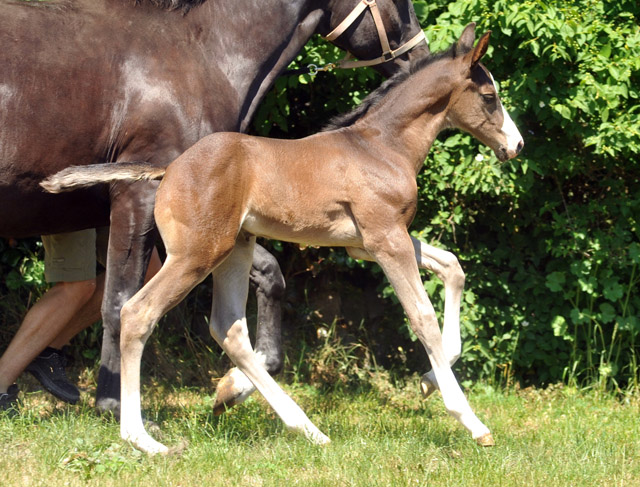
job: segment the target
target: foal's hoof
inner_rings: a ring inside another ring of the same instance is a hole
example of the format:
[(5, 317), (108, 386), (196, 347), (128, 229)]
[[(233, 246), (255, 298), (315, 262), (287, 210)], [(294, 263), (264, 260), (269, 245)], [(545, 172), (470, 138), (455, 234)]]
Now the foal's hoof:
[(420, 384), (420, 388), (423, 398), (428, 398), (431, 394), (437, 390), (437, 388), (429, 378), (428, 374), (424, 374), (421, 379)]
[(224, 413), (229, 409), (239, 403), (236, 400), (236, 396), (227, 388), (222, 390), (218, 387), (214, 403), (213, 409), (214, 415), (218, 416)]
[(319, 446), (322, 446), (327, 445), (331, 442), (330, 438), (323, 433), (319, 430), (316, 431), (311, 433), (307, 435), (307, 438), (313, 443)]
[(232, 368), (220, 381), (217, 386), (215, 399), (213, 409), (215, 415), (219, 415), (223, 413), (228, 409), (245, 401), (256, 389), (243, 372), (236, 368)]
[(479, 446), (486, 447), (490, 447), (495, 446), (495, 442), (493, 437), (491, 433), (486, 433), (486, 434), (482, 436), (477, 438), (476, 441)]
[(143, 434), (134, 436), (130, 436), (126, 434), (121, 435), (123, 439), (133, 445), (137, 449), (151, 456), (158, 455), (167, 455), (171, 451), (166, 446), (158, 442), (147, 434)]

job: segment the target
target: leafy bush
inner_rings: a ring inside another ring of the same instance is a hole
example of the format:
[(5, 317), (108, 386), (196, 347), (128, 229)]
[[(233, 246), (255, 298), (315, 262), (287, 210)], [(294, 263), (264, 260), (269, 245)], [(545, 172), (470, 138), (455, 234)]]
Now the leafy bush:
[[(423, 183), (450, 171), (444, 191), (449, 201), (455, 201), (454, 209), (437, 218), (455, 221), (456, 229), (440, 227), (446, 244), (458, 249), (468, 269), (472, 313), (466, 315), (466, 362), (484, 363), (484, 374), (503, 373), (537, 381), (578, 380), (605, 386), (627, 384), (638, 387), (638, 345), (640, 298), (637, 292), (640, 237), (636, 220), (640, 202), (638, 154), (640, 150), (639, 100), (640, 76), (640, 32), (635, 20), (640, 10), (637, 2), (608, 2), (588, 0), (557, 3), (537, 1), (454, 2), (431, 12), (427, 20), (437, 27), (438, 38), (451, 41), (451, 27), (475, 19), (481, 30), (492, 29), (492, 48), (486, 61), (497, 80), (503, 80), (501, 95), (507, 106), (515, 109), (515, 118), (526, 140), (525, 152), (513, 163), (498, 167), (496, 161), (480, 149), (476, 158), (466, 144), (436, 150), (422, 177)], [(439, 220), (423, 213), (417, 224), (438, 227)], [(447, 160), (437, 150), (450, 152)]]
[(45, 289), (44, 274), (44, 264), (42, 260), (42, 243), (35, 239), (23, 240), (19, 242), (10, 242), (0, 239), (0, 274), (3, 278), (0, 282), (0, 351), (4, 349), (17, 329), (28, 307), (39, 298)]

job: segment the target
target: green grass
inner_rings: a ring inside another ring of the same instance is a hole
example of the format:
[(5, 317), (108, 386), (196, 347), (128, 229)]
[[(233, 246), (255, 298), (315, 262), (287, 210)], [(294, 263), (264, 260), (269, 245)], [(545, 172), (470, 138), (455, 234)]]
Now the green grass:
[(403, 387), (393, 387), (382, 377), (375, 377), (368, 389), (358, 392), (322, 392), (308, 386), (296, 385), (286, 387), (315, 423), (334, 440), (329, 446), (317, 447), (287, 432), (261, 398), (256, 398), (218, 418), (211, 414), (212, 396), (205, 390), (146, 388), (145, 415), (160, 424), (162, 441), (171, 446), (186, 440), (188, 444), (182, 455), (148, 458), (119, 440), (117, 422), (94, 414), (89, 393), (85, 393), (81, 404), (69, 407), (50, 401), (43, 392), (25, 394), (21, 413), (13, 419), (0, 415), (0, 465), (3, 486), (113, 485), (192, 486), (411, 486), (640, 486), (640, 400), (633, 397), (623, 399), (565, 388), (500, 392), (479, 385), (467, 394), (477, 413), (491, 428), (498, 446), (487, 449), (477, 447), (466, 432), (446, 414), (438, 393), (427, 401), (420, 399), (415, 382)]

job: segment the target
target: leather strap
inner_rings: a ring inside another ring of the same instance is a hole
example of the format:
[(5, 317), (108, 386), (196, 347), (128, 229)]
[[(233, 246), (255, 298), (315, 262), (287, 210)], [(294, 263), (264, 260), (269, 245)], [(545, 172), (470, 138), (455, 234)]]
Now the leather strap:
[(344, 58), (336, 63), (336, 67), (345, 69), (377, 65), (394, 59), (409, 51), (423, 41), (428, 42), (426, 38), (425, 33), (421, 31), (409, 41), (397, 49), (389, 51), (386, 56), (385, 54), (377, 58), (369, 60), (351, 60), (350, 53)]
[(339, 37), (362, 13), (365, 9), (369, 6), (367, 0), (361, 0), (347, 17), (332, 31), (323, 38), (328, 41), (332, 41)]
[(344, 20), (328, 34), (323, 38), (328, 41), (333, 41), (343, 34), (368, 7), (370, 9), (378, 34), (380, 40), (382, 51), (382, 55), (377, 58), (369, 60), (352, 60), (353, 56), (350, 52), (340, 61), (337, 62), (334, 67), (345, 69), (377, 65), (390, 61), (412, 49), (423, 41), (428, 42), (423, 31), (421, 31), (409, 41), (394, 50), (391, 50), (380, 12), (377, 6), (376, 0), (361, 0)]
[(375, 0), (373, 0), (372, 4), (370, 4), (370, 11), (371, 11), (381, 44), (383, 57), (387, 53), (391, 53), (391, 50), (381, 16)]

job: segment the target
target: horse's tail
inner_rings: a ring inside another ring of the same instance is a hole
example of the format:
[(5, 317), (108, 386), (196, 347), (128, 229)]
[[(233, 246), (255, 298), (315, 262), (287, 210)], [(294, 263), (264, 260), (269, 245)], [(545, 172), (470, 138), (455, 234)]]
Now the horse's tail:
[(120, 180), (131, 181), (161, 179), (167, 169), (142, 162), (123, 162), (119, 163), (98, 164), (83, 166), (72, 166), (64, 169), (42, 181), (40, 185), (48, 192), (55, 193), (65, 192), (88, 187), (101, 183), (108, 183)]

